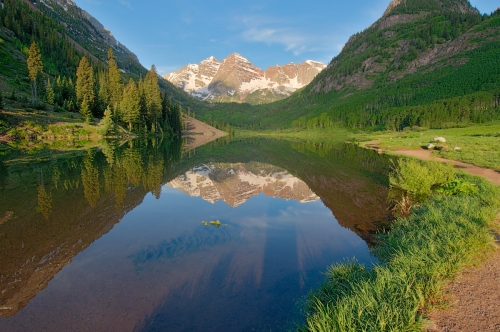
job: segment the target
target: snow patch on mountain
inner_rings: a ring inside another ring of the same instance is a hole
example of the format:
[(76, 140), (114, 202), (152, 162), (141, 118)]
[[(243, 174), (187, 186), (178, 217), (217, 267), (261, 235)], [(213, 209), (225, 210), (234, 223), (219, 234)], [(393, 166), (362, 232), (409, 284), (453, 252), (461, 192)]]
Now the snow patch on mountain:
[(255, 92), (262, 91), (261, 96), (270, 97), (265, 91), (270, 91), (275, 96), (274, 100), (281, 99), (310, 83), (314, 77), (327, 66), (323, 63), (311, 60), (298, 64), (292, 63), (281, 66), (277, 65), (270, 67), (265, 71), (253, 65), (249, 60), (237, 53), (233, 53), (220, 62), (212, 56), (197, 64), (189, 64), (175, 72), (169, 73), (163, 76), (166, 79), (198, 99), (205, 100), (223, 100), (228, 98), (232, 101), (244, 101), (248, 95), (253, 94), (254, 102), (259, 102), (258, 97), (255, 97)]

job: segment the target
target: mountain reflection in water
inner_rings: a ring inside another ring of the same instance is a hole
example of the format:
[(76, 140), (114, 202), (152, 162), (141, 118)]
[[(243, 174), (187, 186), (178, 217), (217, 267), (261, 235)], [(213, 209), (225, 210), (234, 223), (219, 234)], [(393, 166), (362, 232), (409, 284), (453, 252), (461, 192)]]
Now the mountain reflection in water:
[(272, 165), (255, 162), (247, 163), (214, 163), (198, 165), (182, 175), (167, 183), (168, 186), (180, 190), (189, 195), (195, 197), (200, 196), (205, 200), (212, 203), (222, 200), (232, 207), (236, 207), (244, 203), (250, 198), (261, 193), (267, 196), (288, 199), (293, 199), (304, 203), (318, 200), (319, 198), (304, 182), (290, 174), (285, 170)]
[[(320, 285), (323, 270), (331, 263), (355, 256), (366, 264), (372, 261), (367, 245), (359, 236), (366, 238), (388, 216), (385, 204), (387, 193), (387, 159), (350, 145), (333, 146), (270, 140), (251, 140), (209, 145), (180, 157), (181, 148), (174, 142), (138, 141), (121, 145), (107, 144), (102, 151), (90, 151), (74, 156), (56, 156), (47, 161), (26, 163), (12, 161), (1, 163), (0, 189), (3, 199), (0, 203), (0, 330), (100, 330), (115, 331), (138, 330), (257, 330), (293, 327), (293, 319), (299, 317), (303, 299), (311, 288)], [(202, 222), (219, 219), (223, 227), (207, 227)]]

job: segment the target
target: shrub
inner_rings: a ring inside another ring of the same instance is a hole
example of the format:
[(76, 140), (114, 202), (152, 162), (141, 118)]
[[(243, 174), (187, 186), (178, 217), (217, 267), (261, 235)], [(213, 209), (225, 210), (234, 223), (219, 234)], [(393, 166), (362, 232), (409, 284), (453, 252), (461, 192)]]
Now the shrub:
[(478, 187), (473, 184), (467, 181), (460, 179), (455, 179), (451, 181), (444, 184), (436, 190), (436, 192), (451, 196), (451, 195), (464, 194), (473, 194), (478, 193)]
[(8, 136), (11, 137), (12, 140), (18, 140), (24, 138), (28, 136), (25, 130), (23, 129), (17, 128), (13, 128), (7, 132)]
[(451, 164), (445, 164), (438, 162), (428, 162), (424, 163), (414, 159), (408, 159), (401, 159), (394, 165), (389, 177), (390, 185), (405, 191), (413, 198), (417, 198), (418, 199), (430, 195), (433, 189), (453, 180), (455, 174), (455, 170)]

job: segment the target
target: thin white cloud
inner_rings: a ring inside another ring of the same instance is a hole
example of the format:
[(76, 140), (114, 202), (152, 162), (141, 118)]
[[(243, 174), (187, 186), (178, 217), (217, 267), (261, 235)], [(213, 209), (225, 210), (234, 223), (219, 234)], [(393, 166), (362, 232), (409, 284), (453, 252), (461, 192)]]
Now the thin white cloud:
[(131, 3), (127, 0), (118, 0), (120, 4), (128, 8), (129, 10), (133, 10)]

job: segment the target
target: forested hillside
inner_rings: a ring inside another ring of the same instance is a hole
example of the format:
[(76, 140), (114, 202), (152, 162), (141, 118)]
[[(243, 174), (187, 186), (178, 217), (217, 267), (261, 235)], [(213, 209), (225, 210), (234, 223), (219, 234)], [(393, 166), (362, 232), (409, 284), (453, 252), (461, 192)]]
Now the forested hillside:
[(383, 17), (365, 30), (351, 37), (340, 54), (333, 59), (327, 68), (316, 77), (310, 85), (285, 100), (255, 108), (230, 112), (222, 110), (211, 113), (216, 118), (227, 118), (231, 124), (253, 128), (317, 127), (338, 124), (352, 128), (377, 126), (381, 128), (398, 129), (415, 126), (428, 127), (452, 126), (500, 118), (499, 104), (500, 100), (500, 11), (487, 15), (481, 15), (465, 0), (408, 0), (404, 1), (393, 1)]
[(69, 1), (52, 1), (39, 2), (36, 6), (32, 2), (16, 0), (3, 0), (0, 12), (0, 92), (2, 103), (15, 107), (33, 107), (57, 111), (80, 112), (88, 123), (95, 117), (100, 118), (105, 116), (104, 122), (107, 128), (114, 123), (121, 123), (136, 131), (165, 132), (180, 133), (182, 129), (180, 118), (181, 108), (178, 103), (171, 101), (171, 96), (182, 93), (158, 76), (154, 67), (149, 71), (142, 67), (134, 54), (116, 41), (103, 27), (101, 32), (89, 20), (93, 18)]

